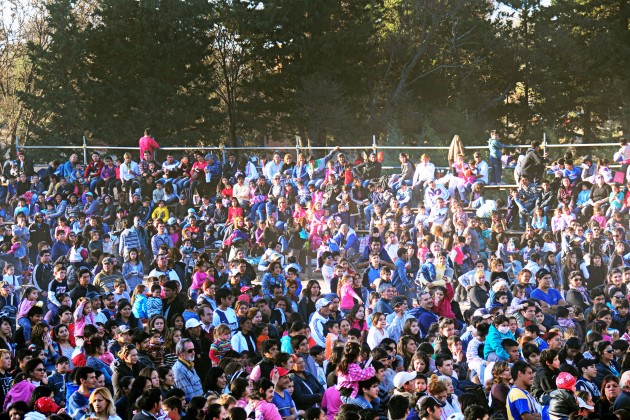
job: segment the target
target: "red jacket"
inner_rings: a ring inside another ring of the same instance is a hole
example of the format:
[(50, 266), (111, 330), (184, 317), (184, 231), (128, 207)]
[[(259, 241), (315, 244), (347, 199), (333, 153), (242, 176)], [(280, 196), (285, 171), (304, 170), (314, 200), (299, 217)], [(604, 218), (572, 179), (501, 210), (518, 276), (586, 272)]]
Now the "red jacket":
[(445, 287), (446, 289), (446, 295), (442, 301), (437, 305), (434, 304), (432, 309), (434, 313), (441, 317), (444, 317), (452, 319), (456, 319), (455, 315), (452, 310), (450, 303), (454, 296), (454, 291), (451, 283), (446, 283)]

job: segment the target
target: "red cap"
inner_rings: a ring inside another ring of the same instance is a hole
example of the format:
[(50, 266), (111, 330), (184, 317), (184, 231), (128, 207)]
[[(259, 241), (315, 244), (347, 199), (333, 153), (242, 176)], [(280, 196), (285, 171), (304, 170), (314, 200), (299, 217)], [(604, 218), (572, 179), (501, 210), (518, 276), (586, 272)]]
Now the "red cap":
[(561, 372), (556, 379), (556, 384), (559, 390), (560, 389), (571, 390), (576, 384), (576, 378), (572, 375), (569, 373), (565, 372)]
[(251, 289), (249, 286), (243, 286), (240, 288), (240, 292), (243, 293), (244, 293)]
[[(280, 378), (281, 377), (288, 375), (290, 372), (290, 371), (281, 367), (277, 367), (277, 370)], [(273, 378), (274, 371), (272, 369), (272, 371), (270, 374), (270, 378)]]
[(54, 400), (48, 397), (40, 397), (35, 403), (34, 407), (39, 413), (46, 414), (55, 413), (59, 410), (59, 406), (54, 402)]

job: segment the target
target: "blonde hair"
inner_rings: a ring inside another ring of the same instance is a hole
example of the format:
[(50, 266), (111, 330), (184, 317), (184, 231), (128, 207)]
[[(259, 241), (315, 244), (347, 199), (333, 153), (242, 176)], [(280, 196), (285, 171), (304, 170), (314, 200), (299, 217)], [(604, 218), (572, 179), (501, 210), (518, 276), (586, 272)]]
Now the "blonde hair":
[(230, 327), (226, 324), (219, 324), (219, 325), (215, 327), (214, 334), (218, 339), (218, 336), (224, 334), (231, 333), (231, 331)]
[(89, 407), (91, 412), (95, 412), (92, 405), (97, 395), (101, 395), (104, 399), (108, 401), (107, 412), (108, 416), (112, 416), (116, 415), (115, 402), (114, 404), (113, 398), (109, 390), (104, 387), (96, 388), (92, 393), (89, 398)]

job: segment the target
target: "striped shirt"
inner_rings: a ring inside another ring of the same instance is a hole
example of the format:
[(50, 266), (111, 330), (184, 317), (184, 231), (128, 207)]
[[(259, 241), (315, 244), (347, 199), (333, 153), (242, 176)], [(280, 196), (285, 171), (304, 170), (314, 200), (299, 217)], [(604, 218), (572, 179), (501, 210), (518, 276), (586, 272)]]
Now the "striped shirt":
[(538, 410), (535, 402), (532, 396), (526, 391), (512, 385), (507, 397), (507, 403), (508, 420), (522, 420), (522, 414), (529, 413), (533, 414), (538, 413)]

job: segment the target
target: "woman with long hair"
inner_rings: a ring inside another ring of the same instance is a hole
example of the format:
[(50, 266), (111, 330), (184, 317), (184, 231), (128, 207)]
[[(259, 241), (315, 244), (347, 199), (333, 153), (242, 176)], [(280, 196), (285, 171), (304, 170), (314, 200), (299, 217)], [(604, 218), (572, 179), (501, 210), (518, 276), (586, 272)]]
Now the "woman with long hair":
[(601, 384), (604, 377), (609, 376), (620, 377), (621, 368), (617, 363), (615, 359), (614, 350), (611, 343), (608, 341), (602, 341), (597, 344), (597, 358), (598, 362), (596, 365), (597, 371), (597, 375), (594, 381), (597, 386)]
[[(131, 389), (135, 381), (135, 377), (131, 376), (122, 377), (118, 382), (121, 393), (119, 397), (115, 398), (115, 407), (117, 413), (130, 413), (132, 405), (131, 400)], [(124, 416), (127, 418), (130, 416)]]
[(143, 329), (142, 322), (133, 315), (131, 303), (125, 299), (120, 299), (117, 304), (117, 311), (115, 317), (115, 319), (119, 326), (125, 325), (131, 329)]
[(63, 324), (60, 324), (53, 328), (53, 346), (55, 351), (58, 355), (62, 355), (67, 357), (69, 361), (69, 369), (71, 370), (75, 368), (71, 360), (75, 347), (69, 342), (70, 334), (67, 325)]
[(205, 383), (204, 389), (208, 389), (208, 394), (218, 397), (223, 394), (227, 385), (227, 378), (223, 369), (217, 366), (213, 366), (208, 373)]
[(112, 384), (116, 395), (115, 399), (117, 400), (123, 396), (123, 390), (120, 383), (120, 379), (127, 376), (134, 377), (138, 377), (139, 369), (137, 364), (138, 360), (138, 351), (134, 345), (129, 344), (122, 347), (118, 354), (119, 360), (115, 360), (113, 367)]
[(492, 370), (492, 386), (490, 392), (492, 396), (491, 410), (494, 412), (503, 414), (504, 418), (507, 418), (507, 410), (506, 406), (507, 396), (510, 390), (510, 383), (512, 379), (509, 364), (506, 362), (500, 361), (502, 362), (496, 362)]
[(182, 338), (182, 330), (175, 328), (170, 328), (167, 333), (165, 342), (164, 346), (165, 350), (164, 361), (164, 366), (170, 368), (174, 365), (178, 358), (177, 354), (175, 349), (177, 344)]
[(139, 376), (144, 377), (150, 380), (151, 382), (151, 388), (160, 388), (160, 379), (159, 375), (158, 370), (153, 368), (148, 367), (144, 367), (139, 373)]
[(367, 339), (367, 343), (370, 347), (372, 349), (376, 348), (381, 342), (385, 338), (389, 338), (389, 335), (386, 329), (387, 324), (385, 314), (378, 312), (374, 312), (371, 317), (372, 325), (368, 332)]
[(569, 289), (566, 294), (566, 301), (573, 306), (580, 308), (583, 313), (585, 309), (591, 307), (592, 303), (589, 292), (585, 286), (583, 280), (581, 271), (572, 271), (568, 276), (568, 283)]
[(359, 304), (355, 304), (350, 311), (347, 318), (350, 323), (351, 328), (358, 329), (362, 334), (363, 337), (369, 328), (367, 321), (365, 306)]
[(344, 347), (333, 347), (331, 355), (328, 359), (328, 363), (326, 366), (326, 371), (325, 373), (326, 377), (327, 387), (331, 387), (337, 384), (337, 375), (336, 371), (337, 367), (341, 361), (343, 356), (344, 351)]
[(161, 315), (155, 315), (150, 318), (148, 331), (156, 331), (160, 333), (161, 338), (162, 342), (165, 342), (168, 331), (166, 324), (168, 323), (165, 317)]
[(169, 391), (175, 387), (175, 378), (172, 369), (169, 367), (165, 366), (158, 368), (158, 372), (160, 385), (160, 390), (161, 388), (164, 397)]
[(568, 290), (569, 281), (569, 277), (572, 272), (576, 271), (581, 272), (584, 280), (589, 280), (589, 272), (586, 265), (584, 261), (579, 261), (578, 255), (575, 251), (571, 251), (565, 256), (560, 275), (561, 284), (556, 284), (555, 286), (559, 291)]
[(231, 339), (231, 343), (232, 349), (240, 354), (246, 352), (250, 355), (256, 354), (256, 338), (253, 333), (253, 327), (252, 320), (246, 317), (239, 320), (239, 330)]
[(36, 348), (42, 348), (46, 359), (45, 363), (47, 371), (50, 370), (54, 370), (55, 362), (59, 355), (56, 351), (51, 337), (49, 333), (49, 326), (43, 323), (38, 323), (33, 328), (31, 334), (31, 342), (28, 349), (34, 350)]
[(442, 408), (442, 414), (448, 418), (453, 414), (462, 412), (459, 402), (458, 398), (455, 393), (452, 377), (444, 375), (438, 375), (439, 380), (445, 384), (447, 389), (447, 397), (445, 402), (446, 406)]
[(431, 366), (431, 362), (429, 356), (425, 352), (421, 351), (417, 351), (412, 358), (409, 368), (410, 371), (414, 371), (418, 373), (425, 374), (429, 374)]
[(96, 335), (87, 340), (85, 340), (84, 345), (86, 356), (86, 365), (95, 369), (103, 372), (105, 379), (105, 383), (108, 388), (112, 388), (112, 378), (113, 372), (109, 365), (102, 361), (101, 356), (108, 350), (102, 338)]
[(397, 347), (397, 353), (403, 358), (404, 368), (405, 372), (409, 369), (412, 360), (416, 352), (417, 348), (417, 344), (414, 338), (410, 336), (402, 336), (399, 341)]
[(310, 315), (316, 311), (315, 303), (321, 295), (321, 286), (317, 280), (310, 280), (305, 287), (302, 292), (302, 297), (298, 305), (298, 312), (304, 322), (308, 322)]
[(116, 407), (110, 391), (106, 388), (102, 387), (101, 388), (97, 388), (90, 394), (89, 401), (88, 412), (85, 416), (85, 418), (104, 420), (122, 420), (116, 413)]
[(250, 404), (253, 409), (254, 413), (256, 419), (267, 420), (283, 420), (279, 412), (277, 406), (272, 403), (275, 385), (272, 381), (266, 378), (262, 378), (259, 382), (254, 383), (252, 393), (250, 396)]
[(15, 348), (13, 340), (13, 333), (11, 320), (7, 317), (2, 317), (0, 320), (0, 349), (4, 349), (10, 352), (13, 358), (15, 354)]
[(478, 270), (473, 274), (474, 282), (473, 286), (469, 289), (468, 294), (470, 302), (470, 307), (475, 310), (481, 308), (485, 308), (486, 302), (488, 301), (490, 290), (490, 283), (487, 281), (485, 273), (483, 270)]
[(419, 324), (416, 318), (410, 318), (405, 321), (403, 326), (402, 335), (411, 337), (415, 340), (418, 345), (423, 341), (420, 335), (420, 329)]

